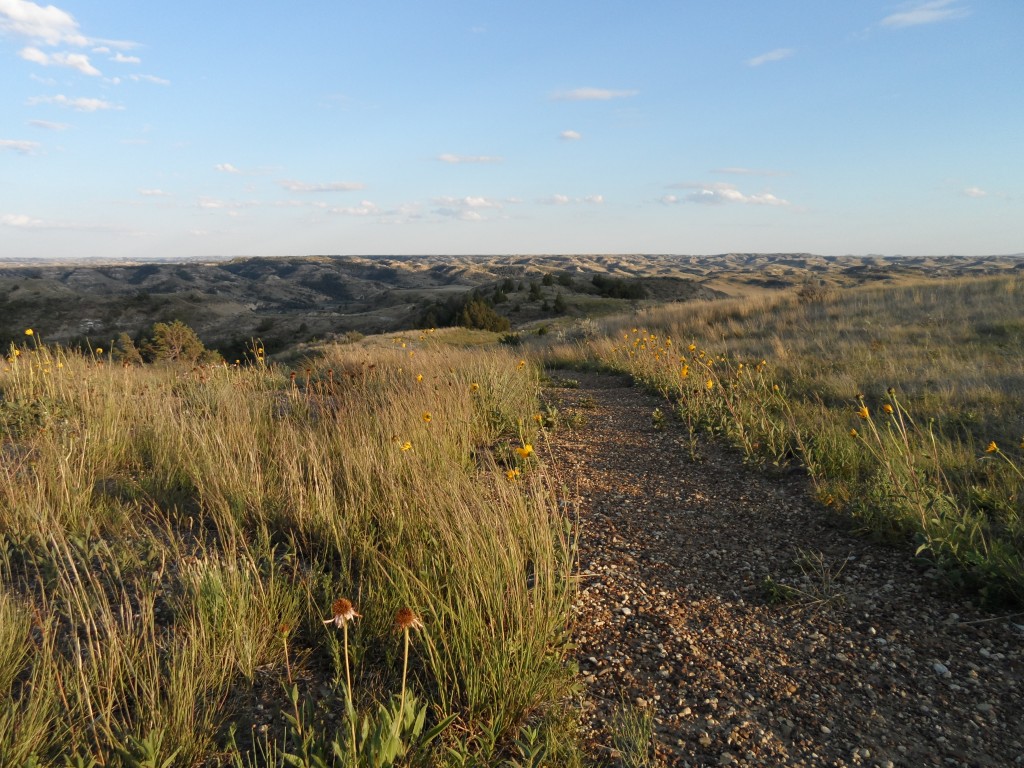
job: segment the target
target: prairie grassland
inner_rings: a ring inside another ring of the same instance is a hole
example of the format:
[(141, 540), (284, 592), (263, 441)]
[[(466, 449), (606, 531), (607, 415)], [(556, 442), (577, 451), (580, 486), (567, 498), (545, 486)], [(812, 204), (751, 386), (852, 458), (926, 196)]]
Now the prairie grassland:
[(915, 551), (948, 566), (951, 579), (967, 579), (993, 601), (1024, 602), (1024, 509), (1022, 464), (1024, 420), (1024, 278), (1002, 277), (919, 282), (800, 296), (791, 293), (743, 299), (664, 306), (601, 322), (599, 334), (582, 343), (556, 345), (545, 352), (549, 364), (598, 363), (630, 374), (674, 400), (692, 435), (706, 430), (730, 438), (751, 461), (780, 464), (799, 462), (809, 470), (823, 504), (843, 509), (873, 531), (913, 539)]
[(99, 350), (84, 356), (25, 337), (0, 370), (0, 765), (92, 766), (493, 764), (499, 755), (544, 749), (571, 764), (575, 749), (557, 705), (571, 682), (565, 646), (573, 583), (574, 521), (559, 509), (552, 481), (539, 458), (544, 438), (536, 421), (538, 378), (535, 369), (503, 350), (456, 350), (424, 336), (395, 341), (392, 348), (335, 347), (294, 375), (266, 364), (257, 349), (252, 365), (187, 370), (170, 366), (124, 367)]

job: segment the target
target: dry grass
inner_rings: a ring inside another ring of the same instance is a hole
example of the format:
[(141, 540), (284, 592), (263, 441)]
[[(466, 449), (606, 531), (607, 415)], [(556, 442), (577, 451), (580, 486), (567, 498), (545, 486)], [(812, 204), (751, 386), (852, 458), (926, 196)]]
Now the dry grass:
[(543, 354), (550, 364), (600, 364), (628, 372), (677, 402), (679, 414), (695, 435), (705, 430), (731, 438), (752, 461), (779, 463), (798, 461), (810, 470), (823, 503), (848, 511), (874, 531), (913, 538), (916, 551), (949, 566), (951, 578), (966, 578), (992, 600), (1024, 601), (1024, 547), (1022, 454), (1024, 450), (1024, 324), (1018, 310), (1024, 303), (1024, 278), (1004, 277), (930, 281), (802, 295), (796, 293), (659, 307), (603, 322), (603, 334), (551, 346)]
[[(537, 373), (508, 352), (453, 349), (412, 336), (387, 348), (334, 347), (295, 376), (266, 365), (193, 369), (120, 367), (105, 354), (82, 356), (27, 338), (0, 369), (0, 693), (0, 763), (84, 764), (274, 765), (290, 754), (303, 765), (365, 762), (400, 689), (403, 715), (418, 701), (421, 729), (395, 727), (407, 759), (439, 762), (452, 744), (486, 761), (480, 733), (490, 734), (491, 750), (508, 748), (524, 723), (562, 696), (569, 681), (564, 644), (572, 591), (573, 521), (558, 513), (554, 489), (538, 457), (519, 458), (513, 447), (544, 442), (531, 415), (537, 411)], [(361, 614), (348, 635), (354, 707), (348, 710), (340, 631), (323, 623), (336, 597), (351, 597)], [(407, 696), (393, 617), (405, 605), (423, 617), (424, 630), (411, 638)], [(434, 743), (425, 743), (430, 725), (451, 723)], [(352, 722), (367, 725), (352, 745)], [(505, 475), (513, 464), (521, 471), (512, 482)]]

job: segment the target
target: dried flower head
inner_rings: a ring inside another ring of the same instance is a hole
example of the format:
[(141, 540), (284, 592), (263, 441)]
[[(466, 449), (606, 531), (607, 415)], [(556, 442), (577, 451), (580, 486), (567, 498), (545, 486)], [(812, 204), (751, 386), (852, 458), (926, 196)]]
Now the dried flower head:
[(422, 629), (424, 625), (422, 621), (410, 607), (403, 607), (396, 613), (395, 620), (395, 625), (396, 631), (403, 632), (410, 630), (415, 630)]
[(346, 623), (362, 616), (356, 612), (355, 607), (351, 601), (345, 598), (339, 598), (333, 602), (331, 607), (332, 615), (330, 619), (324, 621), (325, 624), (334, 624), (339, 628), (344, 627)]

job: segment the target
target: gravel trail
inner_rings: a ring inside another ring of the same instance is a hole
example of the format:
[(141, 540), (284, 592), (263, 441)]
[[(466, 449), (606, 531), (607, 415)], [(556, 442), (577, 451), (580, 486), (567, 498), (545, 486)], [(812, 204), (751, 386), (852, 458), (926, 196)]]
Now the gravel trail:
[[(580, 590), (574, 635), (584, 684), (583, 719), (595, 759), (616, 761), (612, 732), (623, 703), (653, 715), (657, 763), (672, 766), (1024, 766), (1024, 616), (999, 617), (984, 613), (945, 586), (939, 574), (913, 564), (907, 552), (852, 535), (808, 494), (808, 483), (799, 473), (770, 475), (744, 466), (740, 455), (701, 439), (697, 462), (690, 459), (686, 429), (669, 417), (661, 430), (651, 420), (654, 408), (670, 411), (665, 402), (634, 387), (626, 377), (559, 371), (546, 397), (564, 417), (577, 417), (584, 423), (552, 434), (553, 464), (581, 515)], [(768, 600), (771, 582), (782, 600)], [(580, 382), (578, 387), (557, 386), (567, 378)]]

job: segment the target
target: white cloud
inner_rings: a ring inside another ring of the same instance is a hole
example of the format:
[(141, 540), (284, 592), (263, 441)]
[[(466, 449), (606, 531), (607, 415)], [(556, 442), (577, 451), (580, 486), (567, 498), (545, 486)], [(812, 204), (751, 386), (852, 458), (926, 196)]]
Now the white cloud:
[(25, 155), (31, 155), (41, 146), (38, 142), (26, 140), (20, 140), (0, 139), (0, 150), (10, 150)]
[(70, 126), (65, 123), (61, 123), (50, 121), (33, 119), (28, 121), (29, 125), (47, 130), (56, 131), (62, 131), (67, 130)]
[(138, 82), (147, 82), (159, 85), (168, 86), (172, 83), (169, 80), (155, 76), (146, 74), (133, 74), (128, 77), (133, 81)]
[(366, 185), (356, 182), (339, 182), (317, 183), (310, 183), (293, 180), (283, 180), (278, 182), (280, 186), (289, 191), (296, 192), (320, 192), (353, 191), (364, 189)]
[[(127, 56), (119, 52), (118, 52), (112, 57), (111, 61), (124, 64), (141, 64), (141, 58), (134, 56)], [(109, 52), (109, 48), (104, 48), (102, 52)]]
[(565, 130), (560, 133), (560, 138), (564, 140), (571, 141), (576, 141), (582, 139), (582, 134), (574, 130)]
[(574, 198), (563, 194), (554, 194), (549, 197), (539, 200), (540, 204), (550, 205), (554, 205), (587, 204), (604, 204), (604, 198), (601, 194)]
[(722, 204), (729, 203), (774, 206), (786, 206), (790, 205), (789, 201), (780, 198), (769, 192), (765, 192), (754, 194), (746, 194), (736, 189), (733, 185), (724, 183), (687, 183), (670, 185), (676, 189), (689, 189), (693, 190), (682, 199), (674, 195), (667, 195), (661, 198), (661, 202), (668, 204), (685, 202), (707, 204)]
[(958, 0), (928, 0), (924, 2), (918, 2), (904, 10), (887, 16), (879, 23), (883, 26), (901, 28), (928, 24), (963, 18), (970, 14), (970, 10), (965, 7), (959, 7), (955, 5)]
[(226, 173), (233, 174), (240, 174), (243, 172), (241, 170), (229, 163), (221, 163), (214, 166), (215, 170)]
[(0, 217), (0, 224), (8, 227), (25, 229), (32, 228), (41, 228), (46, 226), (45, 222), (41, 220), (32, 218), (26, 215), (20, 214), (5, 214)]
[(501, 163), (503, 158), (495, 156), (468, 156), (445, 153), (438, 156), (437, 158), (439, 161), (451, 164), (474, 163), (480, 164), (493, 163)]
[(41, 6), (27, 0), (0, 0), (0, 30), (10, 32), (51, 45), (66, 44), (82, 46), (89, 44), (87, 38), (80, 33), (78, 24), (70, 14), (52, 5)]
[(78, 111), (88, 112), (92, 112), (104, 110), (118, 110), (123, 108), (101, 99), (91, 98), (72, 98), (62, 95), (56, 96), (41, 96), (28, 99), (28, 105), (47, 104), (52, 104), (74, 108)]
[(432, 200), (438, 207), (434, 209), (434, 213), (444, 216), (456, 218), (466, 221), (480, 221), (484, 219), (481, 211), (490, 209), (501, 210), (503, 205), (499, 202), (482, 196), (468, 196), (460, 198), (444, 196)]
[(376, 204), (371, 201), (363, 200), (358, 206), (342, 207), (333, 207), (328, 209), (330, 213), (360, 217), (382, 214), (381, 210)]
[(91, 64), (87, 55), (78, 53), (60, 52), (49, 54), (35, 47), (29, 46), (19, 51), (19, 56), (24, 60), (44, 66), (62, 66), (74, 69), (88, 76), (98, 76), (102, 73)]
[(557, 92), (551, 97), (555, 100), (581, 101), (594, 100), (604, 101), (621, 98), (627, 98), (637, 95), (638, 91), (634, 90), (613, 90), (588, 87), (584, 87), (566, 91)]
[(768, 52), (747, 60), (747, 65), (751, 67), (758, 67), (766, 63), (775, 62), (783, 60), (792, 57), (795, 53), (795, 49), (785, 48), (779, 48)]
[(962, 194), (972, 198), (983, 198), (988, 196), (988, 192), (976, 186), (972, 186), (964, 189)]

